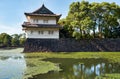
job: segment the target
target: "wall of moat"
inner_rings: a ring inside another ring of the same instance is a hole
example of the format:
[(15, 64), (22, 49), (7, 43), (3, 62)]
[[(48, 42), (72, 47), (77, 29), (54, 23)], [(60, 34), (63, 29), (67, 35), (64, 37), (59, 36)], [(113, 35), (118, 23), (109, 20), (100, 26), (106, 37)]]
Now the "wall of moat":
[(114, 52), (112, 51), (116, 52), (120, 51), (120, 38), (116, 39), (82, 39), (78, 41), (74, 39), (64, 38), (65, 39), (60, 38), (62, 39), (27, 39), (25, 44), (24, 51), (25, 52), (97, 52), (99, 51)]

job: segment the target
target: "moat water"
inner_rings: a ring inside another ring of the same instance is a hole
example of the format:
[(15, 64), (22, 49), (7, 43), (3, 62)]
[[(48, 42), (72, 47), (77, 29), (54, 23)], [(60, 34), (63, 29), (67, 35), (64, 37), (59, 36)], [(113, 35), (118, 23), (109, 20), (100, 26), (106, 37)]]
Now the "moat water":
[[(34, 78), (32, 79), (93, 79), (97, 76), (99, 76), (103, 74), (118, 73), (120, 73), (120, 64), (116, 63), (111, 63), (108, 61), (104, 59), (68, 59), (54, 58), (50, 58), (48, 59), (44, 59), (44, 61), (49, 61), (54, 63), (58, 63), (60, 64), (56, 66), (58, 66), (63, 70), (59, 72), (57, 71), (52, 71), (46, 74), (41, 74), (34, 76)], [(26, 62), (24, 56), (23, 52), (22, 54), (21, 52), (24, 50), (21, 48), (17, 49), (0, 49), (0, 79), (23, 79), (25, 71), (26, 67), (27, 69)]]
[(26, 63), (24, 58), (24, 54), (20, 53), (21, 52), (24, 50), (21, 48), (18, 49), (0, 49), (0, 79), (22, 79), (24, 75), (24, 72), (26, 67)]
[(60, 65), (59, 65), (62, 70), (63, 68), (63, 71), (59, 72), (48, 72), (50, 73), (34, 76), (34, 78), (32, 79), (95, 79), (96, 76), (99, 76), (103, 74), (109, 74), (116, 73), (120, 73), (120, 64), (115, 63), (113, 64), (108, 62), (107, 60), (103, 59), (63, 59), (55, 58), (53, 59), (45, 59), (45, 61), (49, 61), (55, 63), (60, 63)]

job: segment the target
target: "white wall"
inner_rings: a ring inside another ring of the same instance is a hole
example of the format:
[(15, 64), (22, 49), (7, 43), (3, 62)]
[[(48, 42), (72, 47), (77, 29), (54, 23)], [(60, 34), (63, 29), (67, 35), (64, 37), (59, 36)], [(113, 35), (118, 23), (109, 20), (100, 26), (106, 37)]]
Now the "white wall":
[(44, 20), (38, 19), (38, 22), (34, 22), (34, 19), (31, 19), (31, 23), (34, 24), (56, 24), (56, 20), (50, 20), (49, 18), (48, 23), (44, 23)]
[[(37, 24), (56, 24), (56, 18), (54, 17), (36, 17), (38, 18), (33, 17), (31, 18), (30, 19), (30, 23)], [(48, 23), (44, 23), (44, 20), (48, 20)], [(34, 22), (35, 19), (39, 20), (37, 21), (39, 22)]]
[(34, 29), (32, 35), (30, 30), (26, 30), (26, 38), (35, 38), (48, 39), (59, 39), (59, 30), (56, 30), (52, 33), (54, 34), (49, 34), (48, 31), (44, 31), (44, 33), (43, 34), (39, 34), (39, 31), (35, 31)]
[[(59, 29), (57, 28), (58, 29), (53, 28), (55, 29), (51, 28), (47, 28), (49, 29), (43, 28), (45, 29), (40, 28), (36, 29), (35, 28), (31, 29), (27, 29), (25, 30), (26, 36), (26, 38), (35, 38), (48, 39), (59, 39)], [(56, 24), (57, 20), (56, 22), (56, 17), (51, 17), (37, 16), (28, 16), (27, 18), (28, 22), (30, 22), (32, 24)], [(49, 30), (53, 30), (55, 32), (53, 34), (49, 34), (48, 32)], [(44, 34), (39, 34), (39, 31), (44, 31)], [(44, 20), (48, 20), (48, 23), (44, 23)], [(37, 23), (34, 21), (35, 19), (39, 21)], [(31, 31), (32, 29), (33, 33), (31, 35)]]

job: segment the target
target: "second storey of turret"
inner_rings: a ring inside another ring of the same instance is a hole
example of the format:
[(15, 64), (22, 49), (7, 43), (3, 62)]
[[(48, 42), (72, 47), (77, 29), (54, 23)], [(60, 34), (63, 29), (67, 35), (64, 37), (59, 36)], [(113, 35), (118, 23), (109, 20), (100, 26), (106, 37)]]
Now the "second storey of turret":
[(27, 16), (28, 23), (29, 22), (32, 24), (57, 24), (57, 22), (56, 17), (51, 17), (47, 16), (49, 17), (38, 16), (40, 17), (36, 16)]
[(35, 11), (31, 13), (25, 13), (26, 17), (29, 23), (30, 22), (32, 24), (57, 24), (58, 21), (61, 15), (57, 15), (52, 12), (43, 5), (42, 6), (42, 7)]

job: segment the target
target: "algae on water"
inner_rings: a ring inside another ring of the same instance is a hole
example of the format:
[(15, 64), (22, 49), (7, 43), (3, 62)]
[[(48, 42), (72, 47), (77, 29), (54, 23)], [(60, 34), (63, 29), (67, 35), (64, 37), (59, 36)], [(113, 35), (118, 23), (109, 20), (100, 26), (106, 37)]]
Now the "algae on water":
[(59, 72), (61, 70), (58, 65), (57, 65), (54, 63), (47, 61), (42, 61), (41, 59), (37, 58), (27, 58), (26, 60), (27, 68), (25, 72), (25, 74), (24, 78), (26, 78), (34, 76), (40, 74), (48, 73), (50, 71), (58, 71)]

